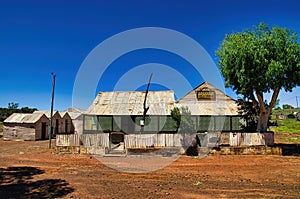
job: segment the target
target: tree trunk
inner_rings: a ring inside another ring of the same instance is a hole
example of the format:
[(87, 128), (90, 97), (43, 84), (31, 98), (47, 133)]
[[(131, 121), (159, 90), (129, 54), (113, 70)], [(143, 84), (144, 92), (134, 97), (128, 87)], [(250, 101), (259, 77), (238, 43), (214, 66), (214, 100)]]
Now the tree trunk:
[(268, 123), (269, 115), (268, 111), (263, 111), (262, 113), (261, 111), (258, 121), (257, 128), (257, 132), (265, 132), (267, 131), (267, 127)]
[[(257, 91), (256, 94), (259, 104), (259, 107), (257, 107), (258, 105), (257, 100), (256, 102), (255, 98), (253, 99), (254, 105), (256, 105), (257, 108), (259, 108), (259, 113), (260, 111), (257, 127), (257, 132), (266, 132), (269, 118), (269, 114), (270, 115), (275, 104), (279, 93), (280, 87), (276, 87), (273, 92), (271, 101), (268, 107), (266, 108), (264, 104), (263, 95), (264, 94), (260, 91)], [(252, 97), (254, 97), (253, 94)]]

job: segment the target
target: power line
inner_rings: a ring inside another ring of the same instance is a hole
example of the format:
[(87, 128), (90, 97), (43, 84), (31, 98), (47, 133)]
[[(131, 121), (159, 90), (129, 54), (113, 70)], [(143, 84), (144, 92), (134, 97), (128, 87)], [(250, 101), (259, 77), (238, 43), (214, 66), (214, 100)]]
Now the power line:
[(282, 100), (281, 98), (280, 101), (281, 102), (283, 102), (288, 101), (295, 98), (296, 97), (296, 98), (299, 97), (300, 99), (300, 96), (292, 96), (294, 97), (287, 98)]

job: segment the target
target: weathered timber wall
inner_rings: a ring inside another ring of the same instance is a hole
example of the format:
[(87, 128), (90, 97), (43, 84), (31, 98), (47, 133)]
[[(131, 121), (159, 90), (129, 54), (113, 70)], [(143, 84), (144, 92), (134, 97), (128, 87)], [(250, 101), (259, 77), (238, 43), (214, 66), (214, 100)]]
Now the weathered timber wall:
[(36, 122), (35, 127), (35, 140), (38, 140), (43, 138), (42, 131), (42, 124), (44, 123), (46, 124), (45, 129), (44, 135), (45, 137), (44, 136), (45, 139), (49, 138), (48, 130), (50, 123), (49, 119), (44, 115)]
[(252, 146), (263, 145), (267, 145), (269, 146), (274, 145), (274, 133), (272, 132), (268, 132), (264, 133), (230, 133), (229, 136), (229, 145), (232, 146)]
[(125, 148), (137, 148), (158, 147), (176, 147), (189, 146), (196, 143), (196, 134), (173, 134), (163, 133), (157, 134), (153, 133), (155, 134), (137, 134), (125, 135), (124, 140), (125, 144)]
[(3, 139), (6, 140), (35, 140), (35, 128), (32, 128), (20, 126), (15, 126), (11, 127), (7, 126), (3, 126)]
[(56, 137), (56, 146), (79, 146), (80, 144), (80, 142), (78, 134), (57, 134)]
[(109, 147), (110, 145), (109, 138), (109, 134), (107, 133), (98, 133), (96, 134), (82, 134), (80, 137), (81, 141), (83, 144), (83, 145), (87, 147), (94, 146)]
[(200, 146), (203, 147), (212, 147), (221, 145), (224, 146), (270, 146), (274, 145), (274, 133), (272, 132), (260, 133), (249, 133), (217, 132), (210, 132), (206, 133), (198, 133), (197, 135), (200, 141)]
[(80, 118), (78, 119), (72, 120), (73, 126), (74, 124), (74, 129), (75, 133), (79, 134), (77, 135), (82, 135), (83, 131), (83, 121), (82, 117), (83, 119), (82, 115), (80, 120)]

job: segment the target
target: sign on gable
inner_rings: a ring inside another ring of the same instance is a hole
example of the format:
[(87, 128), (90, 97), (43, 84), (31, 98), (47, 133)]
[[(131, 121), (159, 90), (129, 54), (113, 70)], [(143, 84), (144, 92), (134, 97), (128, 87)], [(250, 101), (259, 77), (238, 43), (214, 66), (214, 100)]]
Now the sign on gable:
[(202, 88), (201, 90), (197, 91), (197, 99), (200, 100), (216, 100), (216, 98), (215, 91), (212, 90), (207, 87)]

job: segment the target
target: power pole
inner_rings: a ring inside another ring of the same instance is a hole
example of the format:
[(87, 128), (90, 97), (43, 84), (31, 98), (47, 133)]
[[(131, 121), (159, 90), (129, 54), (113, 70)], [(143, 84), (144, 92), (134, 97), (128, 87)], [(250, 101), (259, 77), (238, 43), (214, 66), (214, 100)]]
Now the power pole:
[(55, 78), (56, 76), (52, 71), (51, 75), (53, 76), (52, 83), (52, 93), (51, 102), (50, 117), (50, 124), (48, 132), (49, 136), (49, 149), (51, 149), (51, 139), (53, 132), (52, 120), (53, 112), (54, 96), (55, 82)]
[(296, 96), (296, 103), (298, 109), (298, 98), (297, 97), (299, 96)]

